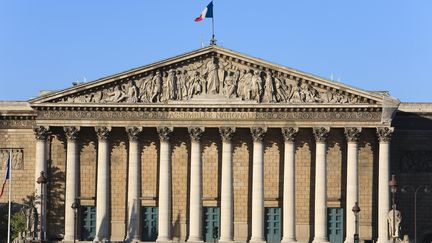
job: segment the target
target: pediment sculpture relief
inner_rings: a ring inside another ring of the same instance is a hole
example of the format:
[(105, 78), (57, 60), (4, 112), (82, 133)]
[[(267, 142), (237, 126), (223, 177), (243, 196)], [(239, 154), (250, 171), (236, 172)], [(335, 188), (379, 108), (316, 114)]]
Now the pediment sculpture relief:
[(222, 58), (214, 57), (204, 59), (180, 66), (159, 69), (145, 73), (139, 77), (117, 82), (108, 87), (100, 88), (94, 88), (88, 93), (83, 92), (70, 95), (55, 101), (62, 103), (154, 103), (174, 101), (186, 101), (201, 95), (216, 95), (223, 96), (229, 99), (238, 99), (260, 103), (336, 103), (340, 104), (351, 103), (367, 103), (361, 97), (337, 90), (320, 86), (320, 88), (308, 82), (290, 79), (286, 74), (262, 68), (252, 67)]

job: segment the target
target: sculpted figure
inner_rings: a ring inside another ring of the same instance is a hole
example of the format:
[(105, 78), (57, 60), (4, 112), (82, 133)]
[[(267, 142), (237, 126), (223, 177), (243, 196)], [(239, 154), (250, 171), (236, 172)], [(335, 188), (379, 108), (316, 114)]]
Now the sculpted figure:
[(299, 85), (297, 85), (293, 87), (293, 93), (291, 98), (291, 102), (294, 103), (298, 103), (303, 102), (302, 99), (301, 88), (300, 90)]
[(120, 88), (120, 85), (117, 85), (107, 93), (107, 97), (105, 101), (109, 103), (116, 103), (121, 102), (126, 99), (126, 97), (124, 93)]
[(141, 85), (139, 86), (140, 100), (143, 102), (152, 102), (149, 100), (151, 100), (153, 88), (152, 83), (152, 77), (149, 76), (141, 80)]
[(218, 67), (216, 59), (214, 59), (208, 63), (207, 66), (207, 74), (208, 72), (206, 87), (206, 92), (209, 94), (215, 94), (219, 93), (219, 87), (220, 83), (219, 82), (218, 71)]
[(177, 97), (177, 80), (176, 71), (172, 69), (169, 72), (167, 80), (167, 90), (168, 96), (166, 97), (170, 100), (175, 100)]
[[(388, 219), (389, 232), (390, 236), (399, 239), (399, 234), (400, 224), (402, 220), (401, 212), (399, 210), (395, 210), (395, 219), (393, 223), (393, 210), (395, 209), (393, 209), (389, 211), (387, 221)], [(393, 229), (393, 225), (395, 226)], [(394, 231), (394, 236), (393, 234)]]
[(225, 89), (225, 93), (227, 97), (228, 98), (237, 97), (237, 92), (236, 94), (237, 89), (238, 75), (238, 73), (233, 73), (235, 72), (231, 71), (228, 74), (227, 78), (226, 76)]
[(244, 92), (243, 86), (244, 88), (244, 78), (247, 73), (247, 70), (243, 69), (244, 70), (239, 71), (239, 80), (237, 86), (237, 92), (238, 96), (242, 98), (244, 101), (245, 97), (244, 93), (243, 90)]
[(0, 152), (0, 170), (4, 164), (5, 165), (5, 167), (9, 156), (8, 151), (4, 150), (3, 150), (1, 151)]
[(267, 71), (266, 74), (266, 78), (264, 86), (264, 91), (263, 102), (268, 102), (270, 103), (275, 101), (275, 94), (274, 89), (273, 80), (271, 72)]
[(134, 81), (131, 81), (127, 86), (126, 91), (127, 89), (126, 97), (126, 101), (129, 102), (134, 103), (138, 102), (138, 89)]
[(197, 71), (196, 70), (194, 77), (193, 76), (190, 83), (189, 92), (188, 90), (189, 95), (189, 99), (193, 97), (195, 95), (201, 94), (202, 90), (202, 83), (203, 81), (201, 80), (200, 73)]
[(274, 78), (275, 86), (275, 97), (277, 101), (278, 101), (288, 102), (292, 95), (292, 86), (287, 86), (284, 80), (280, 77), (276, 77)]
[(302, 90), (304, 94), (305, 98), (304, 101), (308, 103), (320, 102), (319, 101), (319, 96), (318, 91), (309, 84), (304, 83), (302, 86)]
[(257, 102), (261, 102), (261, 98), (263, 91), (263, 82), (260, 71), (256, 70), (257, 71), (254, 71), (251, 82), (250, 99), (256, 100)]
[(158, 70), (152, 79), (151, 83), (152, 89), (151, 95), (150, 102), (160, 102), (161, 100), (162, 88), (163, 82), (162, 78), (162, 74), (160, 70)]
[(31, 238), (32, 240), (35, 232), (36, 216), (35, 218), (36, 211), (35, 207), (30, 207), (26, 209), (26, 236)]
[(13, 153), (13, 160), (12, 158), (13, 164), (13, 169), (23, 169), (23, 154), (22, 150), (19, 149), (14, 152)]
[(93, 98), (94, 103), (100, 103), (102, 101), (103, 95), (102, 91), (100, 90), (99, 90), (95, 92), (93, 97), (94, 99)]

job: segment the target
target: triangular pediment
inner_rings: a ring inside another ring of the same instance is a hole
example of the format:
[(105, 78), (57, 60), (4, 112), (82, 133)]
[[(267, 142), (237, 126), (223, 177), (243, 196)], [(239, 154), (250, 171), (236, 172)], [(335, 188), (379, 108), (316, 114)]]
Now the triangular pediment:
[(94, 81), (82, 84), (63, 90), (47, 94), (30, 100), (31, 105), (45, 104), (86, 105), (110, 105), (114, 104), (135, 105), (144, 104), (213, 103), (276, 104), (308, 105), (315, 104), (374, 105), (381, 105), (388, 95), (384, 93), (370, 92), (358, 89), (339, 83), (251, 57), (217, 46), (210, 46), (192, 52)]

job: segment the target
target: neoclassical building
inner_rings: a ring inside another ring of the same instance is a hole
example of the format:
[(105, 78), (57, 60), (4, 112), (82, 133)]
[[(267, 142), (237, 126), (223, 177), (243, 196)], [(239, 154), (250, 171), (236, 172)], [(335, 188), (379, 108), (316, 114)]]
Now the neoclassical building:
[[(42, 213), (40, 226), (49, 240), (73, 241), (75, 229), (81, 241), (141, 241), (234, 242), (354, 242), (354, 234), (358, 232), (361, 241), (389, 242), (388, 216), (392, 201), (389, 186), (391, 175), (395, 174), (400, 188), (396, 194), (397, 207), (402, 213), (401, 235), (407, 234), (412, 240), (417, 230), (417, 242), (430, 242), (432, 233), (431, 210), (432, 197), (417, 186), (432, 185), (432, 103), (403, 103), (386, 92), (366, 91), (212, 45), (192, 52), (90, 82), (75, 85), (67, 89), (45, 93), (29, 101), (17, 102), (0, 102), (0, 171), (4, 171), (8, 148), (13, 148), (13, 200), (17, 202), (35, 193), (37, 199), (43, 193), (43, 204), (37, 204), (37, 211)], [(43, 187), (35, 181), (45, 171), (48, 183)], [(357, 221), (352, 209), (357, 201), (361, 209)], [(72, 206), (74, 202), (79, 203), (76, 225)], [(413, 225), (415, 208), (417, 213), (415, 230)]]

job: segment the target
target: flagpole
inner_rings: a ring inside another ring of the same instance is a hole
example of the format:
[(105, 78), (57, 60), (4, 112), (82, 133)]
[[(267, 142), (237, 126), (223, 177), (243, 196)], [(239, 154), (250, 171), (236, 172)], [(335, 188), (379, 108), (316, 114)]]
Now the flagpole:
[(214, 45), (216, 45), (215, 33), (214, 28), (214, 11), (215, 13), (214, 8), (214, 1), (212, 1), (213, 6), (212, 13), (212, 36), (211, 43), (209, 44)]
[(11, 197), (12, 173), (12, 151), (13, 150), (9, 149), (9, 162), (8, 160), (9, 166), (9, 182), (8, 199), (8, 228), (7, 243), (10, 243), (11, 224)]

